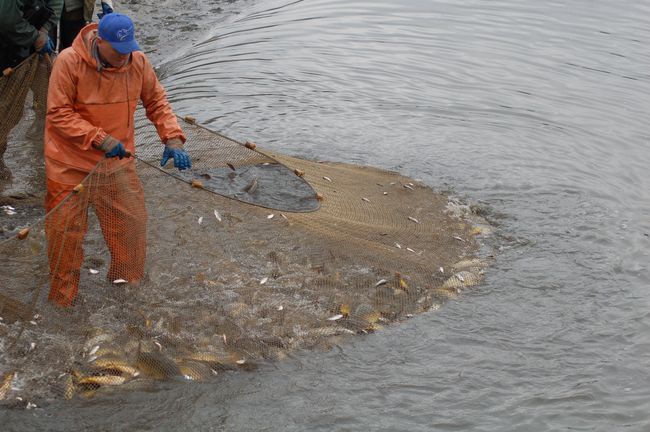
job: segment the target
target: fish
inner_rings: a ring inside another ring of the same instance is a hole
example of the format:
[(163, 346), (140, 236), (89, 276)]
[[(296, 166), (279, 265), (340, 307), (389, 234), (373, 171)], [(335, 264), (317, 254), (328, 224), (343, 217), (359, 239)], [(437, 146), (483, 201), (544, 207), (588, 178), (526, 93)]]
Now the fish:
[(434, 292), (437, 296), (445, 298), (450, 299), (457, 297), (460, 291), (458, 288), (454, 287), (447, 287), (443, 286), (438, 288), (437, 287), (434, 291)]
[(258, 181), (257, 177), (253, 177), (253, 178), (249, 184), (243, 190), (249, 194), (252, 194), (257, 190), (258, 186)]
[(368, 198), (364, 197), (361, 198), (361, 199), (366, 202), (370, 203), (371, 202)]
[(4, 376), (2, 380), (2, 384), (0, 386), (0, 400), (5, 400), (7, 396), (7, 395), (11, 389), (13, 380), (15, 376), (15, 372), (9, 372), (4, 375)]
[(477, 285), (482, 281), (482, 274), (478, 274), (467, 271), (462, 271), (455, 274), (449, 278), (443, 283), (442, 288), (458, 288), (469, 287)]
[(352, 330), (338, 326), (332, 326), (328, 327), (324, 327), (311, 329), (307, 332), (311, 336), (317, 336), (324, 337), (335, 336), (345, 334), (357, 334)]
[(222, 222), (222, 218), (219, 212), (215, 209), (214, 211), (214, 215), (216, 219), (220, 222)]
[(236, 370), (237, 368), (233, 363), (232, 359), (229, 359), (221, 357), (216, 354), (207, 352), (195, 352), (184, 356), (184, 360), (196, 361), (204, 363), (208, 365), (212, 369), (216, 371)]
[(232, 171), (236, 171), (236, 170), (233, 164), (229, 163), (226, 163), (226, 164)]
[(400, 273), (398, 272), (397, 271), (395, 275), (397, 283), (397, 284), (399, 288), (400, 289), (404, 291), (408, 291), (408, 287), (409, 289), (407, 282), (402, 278)]
[(108, 371), (113, 371), (117, 373), (122, 376), (126, 375), (132, 377), (139, 376), (139, 371), (135, 367), (130, 365), (124, 361), (120, 359), (111, 357), (107, 357), (103, 358), (98, 358), (92, 363), (92, 367), (99, 370)]
[(163, 380), (175, 376), (180, 376), (181, 372), (178, 366), (170, 359), (161, 353), (153, 352), (141, 352), (137, 353), (136, 364), (137, 369), (146, 375), (155, 379)]
[(386, 279), (382, 279), (378, 281), (375, 285), (375, 287), (378, 287), (382, 285), (387, 283), (387, 280)]
[(109, 342), (115, 339), (115, 335), (109, 333), (105, 333), (100, 330), (93, 336), (84, 343), (84, 350), (88, 352), (94, 348), (94, 346)]
[(377, 322), (381, 319), (381, 313), (377, 311), (373, 311), (363, 315), (362, 318), (364, 320), (371, 324), (373, 324)]
[(419, 220), (413, 217), (409, 216), (408, 219), (409, 220), (415, 223), (420, 223)]
[(178, 365), (182, 375), (187, 379), (195, 381), (204, 381), (210, 377), (216, 374), (216, 372), (206, 364), (198, 361), (193, 361), (183, 360)]
[(375, 323), (370, 323), (361, 331), (364, 333), (369, 333), (377, 331), (381, 329), (383, 327)]
[(327, 177), (328, 176), (323, 176), (323, 180), (324, 179), (329, 182), (332, 182), (331, 178)]
[(88, 388), (90, 389), (105, 386), (120, 385), (126, 382), (126, 378), (122, 376), (114, 375), (92, 375), (80, 379), (77, 384), (79, 387)]
[(184, 357), (185, 360), (190, 360), (208, 363), (221, 363), (221, 358), (217, 356), (217, 354), (206, 352), (192, 352)]
[(453, 269), (457, 271), (467, 269), (482, 269), (486, 267), (487, 263), (480, 259), (476, 258), (474, 259), (466, 259), (459, 261), (453, 265)]
[(70, 374), (66, 374), (64, 379), (63, 394), (63, 395), (66, 400), (70, 400), (74, 396), (75, 390), (75, 384), (73, 376)]

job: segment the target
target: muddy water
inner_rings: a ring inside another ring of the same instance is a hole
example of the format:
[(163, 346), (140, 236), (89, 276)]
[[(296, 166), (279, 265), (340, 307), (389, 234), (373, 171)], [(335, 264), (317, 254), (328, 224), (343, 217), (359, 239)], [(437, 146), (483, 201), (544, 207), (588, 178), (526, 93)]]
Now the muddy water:
[(232, 374), (215, 384), (164, 383), (157, 392), (133, 393), (22, 412), (2, 412), (2, 423), (9, 430), (179, 430), (533, 430), (649, 430), (650, 420), (648, 252), (650, 248), (650, 185), (647, 116), (650, 105), (649, 7), (642, 2), (564, 1), (545, 3), (522, 0), (447, 2), (442, 1), (372, 2), (325, 0), (297, 2), (265, 1), (231, 4), (236, 11), (205, 31), (191, 50), (181, 49), (158, 61), (175, 108), (228, 135), (301, 157), (357, 162), (400, 171), (434, 186), (482, 203), (499, 229), (498, 258), (482, 286), (436, 311), (368, 336), (355, 338), (329, 352), (309, 352), (250, 374)]

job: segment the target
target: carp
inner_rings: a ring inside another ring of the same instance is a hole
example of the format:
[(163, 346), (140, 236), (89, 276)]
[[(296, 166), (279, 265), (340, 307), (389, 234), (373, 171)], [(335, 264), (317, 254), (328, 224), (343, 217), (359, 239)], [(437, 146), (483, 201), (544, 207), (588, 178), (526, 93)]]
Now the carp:
[(172, 360), (160, 353), (154, 352), (138, 352), (136, 363), (136, 368), (149, 377), (162, 380), (181, 375), (181, 372), (178, 366)]

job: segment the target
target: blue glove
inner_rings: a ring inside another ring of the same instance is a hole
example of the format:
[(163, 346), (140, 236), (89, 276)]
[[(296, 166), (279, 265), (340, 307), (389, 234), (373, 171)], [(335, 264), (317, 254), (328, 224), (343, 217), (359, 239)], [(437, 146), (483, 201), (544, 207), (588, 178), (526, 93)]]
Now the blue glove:
[(120, 160), (124, 158), (126, 156), (126, 152), (122, 143), (118, 142), (111, 150), (105, 153), (105, 158), (110, 158), (119, 157)]
[(109, 14), (114, 12), (112, 8), (106, 3), (101, 1), (102, 13), (98, 13), (97, 16), (99, 19), (103, 18), (104, 15)]
[(47, 40), (39, 52), (39, 54), (43, 55), (46, 54), (52, 54), (54, 51), (54, 44), (52, 41), (49, 36), (47, 36)]
[(183, 148), (165, 146), (165, 147), (161, 161), (161, 167), (164, 167), (170, 158), (173, 158), (174, 166), (180, 170), (191, 168), (191, 160), (189, 155)]

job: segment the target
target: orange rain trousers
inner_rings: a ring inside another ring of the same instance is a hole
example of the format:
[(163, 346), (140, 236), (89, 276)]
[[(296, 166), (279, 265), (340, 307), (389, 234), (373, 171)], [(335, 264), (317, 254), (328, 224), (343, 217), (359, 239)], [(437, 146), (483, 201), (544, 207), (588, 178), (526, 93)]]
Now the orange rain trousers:
[[(146, 253), (146, 225), (147, 219), (142, 185), (132, 162), (111, 173), (94, 173), (83, 181), (84, 189), (65, 200), (72, 193), (76, 184), (64, 184), (47, 177), (47, 191), (45, 206), (48, 213), (45, 224), (50, 272), (50, 290), (48, 299), (61, 306), (67, 307), (73, 305), (77, 297), (83, 260), (83, 242), (88, 226), (88, 208), (92, 205), (98, 218), (103, 235), (111, 255), (111, 260), (107, 275), (109, 281), (123, 279), (131, 283), (137, 283), (143, 278)], [(80, 183), (86, 174), (80, 171), (69, 172), (68, 178), (72, 179), (76, 176)]]

